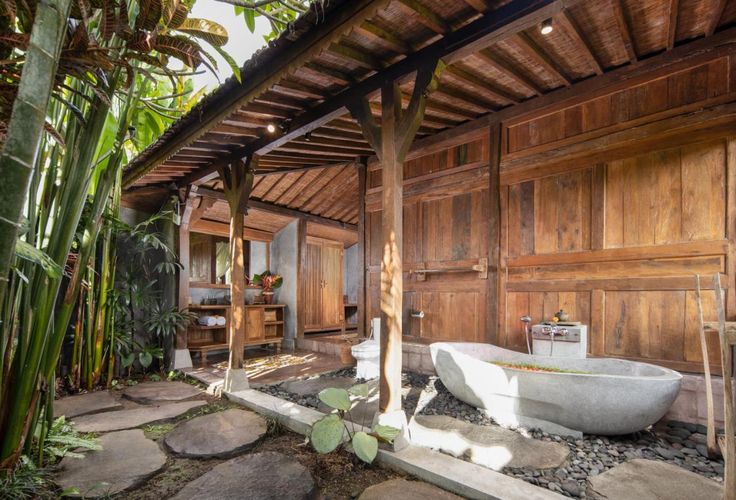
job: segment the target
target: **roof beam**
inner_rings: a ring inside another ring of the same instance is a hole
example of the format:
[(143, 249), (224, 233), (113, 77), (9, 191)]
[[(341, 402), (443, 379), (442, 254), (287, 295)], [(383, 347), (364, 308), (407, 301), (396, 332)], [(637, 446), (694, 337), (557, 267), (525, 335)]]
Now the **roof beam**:
[[(259, 210), (294, 218), (302, 219), (307, 221), (338, 228), (353, 230), (357, 231), (357, 226), (332, 219), (327, 218), (274, 204), (252, 199), (248, 199), (248, 208)], [(217, 200), (225, 200), (225, 196), (223, 192), (200, 187), (197, 191), (198, 195), (205, 197), (213, 198)]]
[(564, 74), (564, 72), (555, 61), (554, 61), (545, 53), (541, 47), (524, 33), (518, 33), (513, 39), (520, 48), (531, 58), (538, 64), (542, 66), (547, 72), (552, 74), (556, 78), (564, 82), (564, 86), (570, 86), (572, 83), (571, 79)]
[[(513, 0), (503, 6), (452, 32), (401, 60), (353, 85), (292, 119), (288, 131), (278, 136), (261, 138), (246, 144), (220, 159), (215, 163), (225, 163), (245, 157), (250, 154), (265, 154), (300, 136), (342, 116), (346, 113), (346, 105), (358, 99), (375, 94), (386, 81), (394, 81), (404, 79), (432, 60), (442, 59), (448, 64), (464, 58), (505, 38), (537, 24), (558, 13), (564, 8), (581, 0)], [(208, 178), (217, 167), (213, 164), (201, 170), (201, 175)], [(136, 178), (135, 174), (126, 176), (126, 182), (131, 182)], [(186, 178), (191, 182), (197, 181), (196, 176)]]
[(498, 71), (515, 80), (531, 90), (537, 95), (542, 95), (546, 91), (531, 78), (520, 71), (513, 65), (508, 63), (491, 53), (489, 49), (483, 49), (478, 54), (479, 57), (492, 66)]
[(705, 35), (710, 36), (714, 34), (723, 15), (727, 2), (727, 0), (717, 0), (712, 3), (712, 9), (709, 15), (708, 23), (706, 28)]
[(611, 5), (615, 19), (616, 19), (619, 29), (620, 38), (629, 58), (630, 62), (636, 62), (638, 59), (631, 34), (630, 27), (625, 15), (622, 0), (611, 0)]
[(667, 50), (671, 50), (674, 46), (676, 36), (679, 6), (679, 0), (669, 0), (669, 15), (667, 21)]
[(502, 101), (507, 101), (513, 103), (517, 103), (521, 100), (516, 96), (498, 87), (466, 70), (456, 66), (446, 67), (446, 72), (453, 77), (458, 79), (481, 91), (489, 94)]
[(451, 29), (450, 25), (439, 15), (427, 7), (416, 0), (399, 0), (398, 6), (399, 5), (417, 14), (419, 22), (438, 34), (443, 34), (449, 32)]
[[(603, 74), (604, 69), (600, 60), (597, 56), (594, 49), (585, 36), (577, 22), (573, 17), (568, 10), (563, 10), (557, 18), (557, 21), (562, 25), (564, 30), (568, 33), (582, 54), (588, 61), (591, 67), (597, 75)], [(676, 2), (679, 0), (671, 0)]]

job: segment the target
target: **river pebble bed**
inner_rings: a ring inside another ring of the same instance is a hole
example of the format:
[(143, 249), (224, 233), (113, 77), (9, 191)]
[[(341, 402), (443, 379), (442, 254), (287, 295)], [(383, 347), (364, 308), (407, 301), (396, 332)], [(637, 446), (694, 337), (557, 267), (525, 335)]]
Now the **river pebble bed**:
[[(567, 446), (570, 450), (569, 460), (563, 467), (542, 470), (522, 468), (505, 468), (502, 472), (508, 475), (573, 498), (586, 498), (589, 494), (587, 490), (587, 479), (604, 472), (631, 459), (639, 458), (663, 461), (720, 482), (723, 481), (724, 464), (722, 459), (709, 459), (706, 444), (706, 428), (701, 425), (671, 421), (659, 423), (649, 430), (622, 436), (601, 436), (585, 434), (581, 439), (550, 434), (537, 429), (516, 429), (524, 436), (538, 440), (558, 442)], [(402, 400), (406, 414), (445, 415), (478, 425), (495, 426), (495, 422), (481, 411), (457, 399), (447, 390), (438, 377), (408, 372), (403, 373), (403, 386), (414, 389)], [(317, 408), (320, 403), (316, 395), (297, 395), (284, 390), (280, 384), (258, 387), (261, 391), (308, 407)], [(355, 369), (343, 369), (319, 377), (355, 377)], [(420, 392), (425, 394), (423, 400), (431, 399), (424, 407), (416, 411)]]

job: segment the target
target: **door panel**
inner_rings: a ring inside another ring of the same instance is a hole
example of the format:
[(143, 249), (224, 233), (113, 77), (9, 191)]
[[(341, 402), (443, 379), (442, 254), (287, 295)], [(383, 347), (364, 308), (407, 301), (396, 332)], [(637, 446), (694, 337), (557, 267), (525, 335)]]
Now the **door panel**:
[(322, 279), (321, 275), (322, 271), (322, 247), (318, 244), (307, 243), (305, 250), (305, 268), (303, 273), (304, 287), (304, 299), (305, 303), (304, 312), (305, 329), (317, 329), (322, 327), (322, 288), (321, 283)]
[(322, 293), (322, 326), (325, 328), (337, 327), (341, 326), (344, 311), (343, 300), (343, 248), (326, 243), (322, 247), (321, 262), (323, 286)]

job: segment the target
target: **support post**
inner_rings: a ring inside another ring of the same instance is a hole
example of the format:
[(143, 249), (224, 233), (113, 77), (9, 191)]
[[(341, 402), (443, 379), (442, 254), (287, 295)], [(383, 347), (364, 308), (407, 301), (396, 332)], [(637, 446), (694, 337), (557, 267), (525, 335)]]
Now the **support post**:
[(246, 334), (245, 288), (244, 249), (243, 237), (244, 233), (244, 216), (247, 212), (247, 204), (253, 184), (256, 159), (250, 156), (245, 161), (238, 161), (219, 168), (219, 174), (223, 184), (224, 193), (230, 209), (230, 258), (231, 280), (230, 286), (231, 298), (231, 313), (228, 327), (229, 337), (229, 359), (223, 388), (224, 392), (233, 392), (250, 388), (244, 366), (244, 345)]
[(502, 140), (502, 128), (500, 123), (495, 123), (490, 126), (489, 169), (489, 244), (488, 251), (489, 265), (488, 269), (487, 318), (487, 342), (498, 345), (500, 321), (498, 304), (500, 295), (505, 293), (499, 274), (501, 253), (500, 249), (501, 245), (501, 211), (500, 192), (501, 188), (500, 179), (500, 167)]
[(359, 207), (358, 228), (358, 254), (357, 258), (359, 267), (358, 282), (357, 311), (357, 315), (358, 337), (362, 338), (366, 337), (366, 267), (366, 246), (365, 223), (365, 199), (367, 183), (367, 158), (360, 158), (356, 163), (358, 175), (358, 196)]
[(381, 265), (380, 292), (381, 316), (379, 401), (379, 412), (376, 417), (375, 422), (403, 429), (402, 438), (395, 443), (399, 447), (406, 446), (408, 437), (406, 418), (401, 403), (402, 340), (403, 280), (402, 258), (403, 244), (403, 162), (423, 118), (428, 95), (436, 88), (444, 63), (440, 60), (435, 60), (418, 70), (411, 99), (406, 109), (402, 110), (402, 94), (397, 82), (386, 82), (381, 89), (381, 124), (379, 128), (371, 112), (369, 102), (364, 98), (348, 106), (351, 113), (361, 126), (364, 136), (376, 153), (382, 168), (382, 222), (383, 252)]

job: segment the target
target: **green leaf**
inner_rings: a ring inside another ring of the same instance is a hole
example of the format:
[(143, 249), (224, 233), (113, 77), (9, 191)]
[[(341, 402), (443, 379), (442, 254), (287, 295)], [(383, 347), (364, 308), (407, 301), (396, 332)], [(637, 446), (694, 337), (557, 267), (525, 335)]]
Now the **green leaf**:
[(255, 9), (244, 9), (243, 14), (247, 28), (251, 33), (255, 33)]
[(332, 388), (328, 388), (321, 391), (318, 395), (319, 399), (325, 404), (332, 408), (340, 410), (347, 411), (351, 409), (351, 403), (348, 392), (344, 389)]
[(56, 279), (60, 277), (62, 272), (61, 267), (44, 252), (23, 240), (16, 240), (15, 252), (18, 257), (39, 265), (46, 273), (51, 278)]
[(126, 368), (132, 365), (135, 359), (135, 354), (131, 352), (126, 354), (121, 355), (121, 363), (124, 368)]
[(222, 48), (217, 46), (212, 46), (228, 64), (232, 71), (238, 82), (242, 83), (241, 74), (241, 70), (236, 61), (231, 57), (229, 53)]
[(149, 367), (152, 363), (153, 359), (153, 355), (150, 352), (144, 351), (140, 353), (139, 354), (139, 361), (143, 367), (145, 369)]
[(400, 429), (384, 425), (378, 424), (374, 426), (373, 431), (380, 439), (390, 444), (400, 433)]
[(362, 460), (367, 463), (371, 464), (377, 455), (378, 447), (378, 442), (376, 438), (367, 434), (367, 433), (360, 431), (354, 434), (352, 441), (352, 445), (356, 455)]
[(224, 45), (228, 42), (228, 33), (224, 27), (217, 23), (206, 19), (194, 18), (188, 18), (175, 29), (204, 40), (215, 47), (220, 47)]
[(316, 422), (312, 427), (310, 438), (312, 445), (317, 452), (323, 454), (329, 453), (333, 451), (342, 443), (344, 430), (344, 426), (342, 420), (339, 416), (332, 414), (324, 417)]
[(348, 391), (351, 395), (364, 398), (369, 396), (370, 392), (370, 388), (368, 384), (357, 384), (348, 389)]

